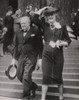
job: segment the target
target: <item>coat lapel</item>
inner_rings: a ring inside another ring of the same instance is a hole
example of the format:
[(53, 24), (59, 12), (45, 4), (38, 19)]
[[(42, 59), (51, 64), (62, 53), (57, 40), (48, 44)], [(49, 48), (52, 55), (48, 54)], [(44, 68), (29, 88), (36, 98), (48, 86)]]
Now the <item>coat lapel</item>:
[(27, 41), (30, 37), (32, 33), (31, 29), (30, 29), (25, 36), (24, 38), (23, 36), (23, 43), (26, 43)]

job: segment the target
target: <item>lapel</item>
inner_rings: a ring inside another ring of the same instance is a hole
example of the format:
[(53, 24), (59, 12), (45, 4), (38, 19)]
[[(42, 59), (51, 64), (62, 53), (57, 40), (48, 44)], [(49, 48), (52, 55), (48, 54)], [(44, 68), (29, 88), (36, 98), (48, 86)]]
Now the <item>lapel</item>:
[(32, 29), (30, 27), (30, 29), (25, 36), (24, 38), (23, 35), (22, 33), (23, 40), (23, 44), (27, 42), (30, 37), (32, 33)]

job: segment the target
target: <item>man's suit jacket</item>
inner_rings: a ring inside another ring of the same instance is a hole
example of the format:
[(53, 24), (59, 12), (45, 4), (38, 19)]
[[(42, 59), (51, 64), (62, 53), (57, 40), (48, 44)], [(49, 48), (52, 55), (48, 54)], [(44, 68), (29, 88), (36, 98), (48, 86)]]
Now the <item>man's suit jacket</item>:
[(42, 40), (41, 34), (40, 34), (38, 29), (33, 27), (30, 28), (30, 29), (25, 36), (24, 38), (23, 35), (23, 31), (19, 30), (19, 31), (15, 33), (14, 42), (15, 47), (13, 56), (15, 59), (19, 59), (20, 56), (23, 58), (27, 55), (34, 65), (34, 63), (36, 63), (38, 55), (39, 55), (39, 58), (43, 57), (42, 56), (43, 45)]

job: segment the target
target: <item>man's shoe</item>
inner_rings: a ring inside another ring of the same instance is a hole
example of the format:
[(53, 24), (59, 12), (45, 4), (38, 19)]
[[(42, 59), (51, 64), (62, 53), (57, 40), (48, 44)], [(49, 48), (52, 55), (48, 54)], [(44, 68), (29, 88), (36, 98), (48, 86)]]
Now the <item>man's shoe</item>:
[(30, 97), (33, 98), (36, 96), (36, 91), (38, 87), (34, 82), (32, 88), (32, 89), (30, 93)]
[(29, 91), (26, 95), (24, 92), (22, 97), (23, 99), (28, 98), (26, 99), (30, 98), (30, 93)]
[(22, 99), (24, 100), (30, 100), (30, 96), (27, 96)]

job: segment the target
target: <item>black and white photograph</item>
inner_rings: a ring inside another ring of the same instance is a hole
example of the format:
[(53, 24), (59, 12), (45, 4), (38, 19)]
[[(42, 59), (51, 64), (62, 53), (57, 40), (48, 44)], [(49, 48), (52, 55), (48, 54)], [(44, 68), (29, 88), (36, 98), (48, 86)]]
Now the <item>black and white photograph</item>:
[(79, 100), (79, 25), (79, 0), (0, 0), (0, 100)]

